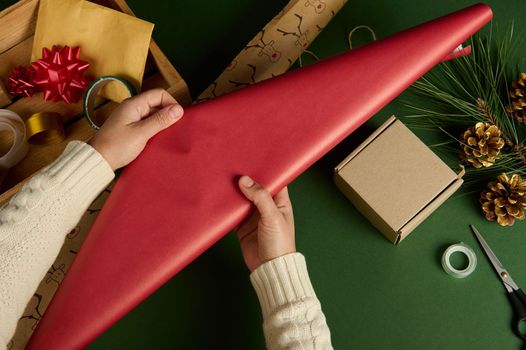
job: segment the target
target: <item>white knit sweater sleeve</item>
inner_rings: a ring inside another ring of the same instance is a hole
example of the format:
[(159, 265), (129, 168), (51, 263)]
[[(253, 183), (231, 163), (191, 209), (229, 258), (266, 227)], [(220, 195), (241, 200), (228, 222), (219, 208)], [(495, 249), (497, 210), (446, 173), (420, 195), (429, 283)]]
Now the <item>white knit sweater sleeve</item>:
[(99, 153), (90, 146), (82, 142), (75, 141), (68, 144), (62, 155), (53, 163), (39, 172), (4, 206), (0, 210), (0, 349), (4, 349), (15, 331), (18, 320), (34, 292), (58, 254), (67, 234), (78, 222), (89, 205), (114, 177), (112, 169)]
[(332, 349), (330, 333), (326, 320), (309, 278), (304, 256), (299, 253), (292, 253), (272, 260), (262, 265), (252, 272), (250, 277), (261, 305), (263, 317), (263, 327), (268, 350), (286, 349), (296, 350), (321, 350)]

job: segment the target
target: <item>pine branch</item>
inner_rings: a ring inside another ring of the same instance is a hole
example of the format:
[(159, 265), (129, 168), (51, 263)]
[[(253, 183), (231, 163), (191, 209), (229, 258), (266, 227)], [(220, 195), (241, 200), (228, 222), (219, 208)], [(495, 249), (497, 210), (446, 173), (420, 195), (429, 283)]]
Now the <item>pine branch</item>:
[[(403, 106), (414, 113), (402, 118), (408, 126), (415, 129), (440, 131), (444, 136), (444, 141), (433, 145), (433, 150), (446, 156), (450, 164), (464, 164), (466, 168), (466, 183), (481, 187), (483, 183), (503, 172), (526, 176), (526, 149), (524, 145), (526, 138), (526, 126), (516, 121), (508, 110), (511, 102), (509, 93), (512, 81), (516, 80), (518, 76), (516, 53), (516, 48), (520, 46), (524, 36), (515, 36), (515, 29), (512, 24), (509, 29), (502, 34), (492, 27), (487, 35), (475, 35), (471, 40), (472, 54), (441, 64), (412, 85), (409, 90), (411, 94), (403, 102)], [(459, 157), (461, 141), (454, 135), (459, 135), (480, 121), (495, 125), (500, 129), (505, 145), (494, 165), (489, 167), (474, 168)]]

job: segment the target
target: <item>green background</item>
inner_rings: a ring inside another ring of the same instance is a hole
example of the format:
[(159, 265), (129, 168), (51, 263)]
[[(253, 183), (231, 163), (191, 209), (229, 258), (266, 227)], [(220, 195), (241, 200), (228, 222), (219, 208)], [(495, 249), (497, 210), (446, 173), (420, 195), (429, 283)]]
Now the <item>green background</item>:
[[(523, 264), (526, 241), (525, 222), (520, 222), (511, 228), (502, 228), (485, 220), (480, 211), (476, 195), (454, 195), (398, 246), (393, 246), (365, 220), (338, 190), (332, 180), (332, 169), (367, 135), (391, 114), (404, 115), (395, 102), (385, 108), (365, 125), (294, 181), (289, 188), (294, 207), (298, 250), (306, 256), (310, 275), (331, 329), (333, 344), (336, 349), (518, 349), (522, 343), (511, 331), (512, 311), (505, 295), (505, 290), (480, 249), (468, 227), (471, 222), (476, 225), (519, 285), (526, 286), (526, 271)], [(230, 234), (217, 244), (91, 344), (88, 349), (264, 349), (260, 310), (234, 235)], [(224, 0), (197, 1), (193, 0), (128, 0), (137, 16), (155, 23), (154, 38), (190, 86), (193, 96), (197, 96), (227, 65), (240, 50), (288, 1)], [(347, 33), (357, 25), (366, 24), (373, 28), (379, 38), (475, 3), (467, 0), (414, 1), (406, 0), (350, 0), (309, 48), (322, 58), (347, 50)], [(457, 280), (444, 273), (440, 264), (441, 255), (447, 246), (462, 240), (474, 248), (478, 257), (478, 268), (469, 278)], [(519, 31), (526, 28), (526, 3), (522, 0), (487, 1), (494, 11), (495, 21), (505, 26), (513, 19)], [(356, 45), (370, 40), (365, 30), (356, 34)], [(526, 48), (520, 48), (524, 56)]]

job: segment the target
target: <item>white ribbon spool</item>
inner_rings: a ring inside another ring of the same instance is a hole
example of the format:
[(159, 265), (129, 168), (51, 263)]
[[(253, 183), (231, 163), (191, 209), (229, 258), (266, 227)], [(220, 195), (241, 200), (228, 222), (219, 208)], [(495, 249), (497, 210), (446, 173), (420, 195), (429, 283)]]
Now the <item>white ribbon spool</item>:
[(26, 155), (28, 151), (28, 144), (26, 138), (26, 131), (24, 122), (17, 113), (5, 109), (0, 109), (0, 131), (7, 131), (13, 133), (13, 141), (12, 145), (6, 154), (0, 157), (0, 172), (3, 172), (19, 163)]
[[(477, 259), (475, 253), (471, 247), (461, 241), (460, 243), (449, 246), (445, 251), (442, 256), (442, 265), (445, 272), (452, 276), (456, 278), (464, 278), (468, 276), (475, 270), (477, 263)], [(454, 252), (459, 252), (465, 255), (468, 259), (468, 265), (464, 270), (459, 270), (453, 267), (450, 261), (450, 257)]]

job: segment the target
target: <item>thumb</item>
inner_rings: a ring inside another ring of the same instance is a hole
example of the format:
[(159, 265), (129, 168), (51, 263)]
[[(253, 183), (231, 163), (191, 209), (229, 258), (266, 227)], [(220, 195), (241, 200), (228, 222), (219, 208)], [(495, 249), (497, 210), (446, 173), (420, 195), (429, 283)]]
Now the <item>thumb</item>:
[(268, 191), (249, 177), (247, 176), (242, 176), (239, 180), (239, 186), (241, 191), (245, 196), (248, 199), (255, 205), (258, 210), (260, 214), (261, 218), (270, 218), (280, 213), (272, 197)]
[(183, 116), (184, 112), (183, 108), (178, 104), (172, 104), (174, 105), (167, 106), (157, 111), (153, 114), (139, 122), (138, 123), (141, 130), (148, 139), (170, 126), (179, 120)]

